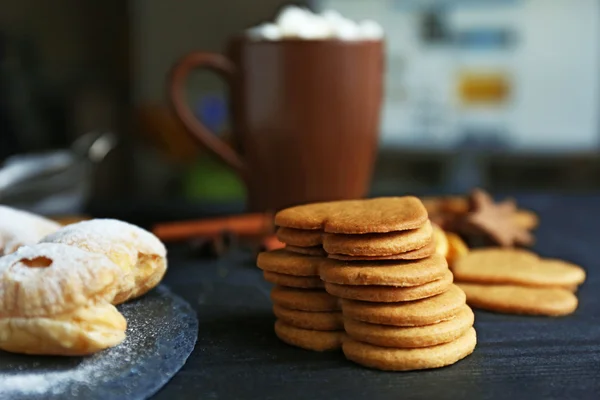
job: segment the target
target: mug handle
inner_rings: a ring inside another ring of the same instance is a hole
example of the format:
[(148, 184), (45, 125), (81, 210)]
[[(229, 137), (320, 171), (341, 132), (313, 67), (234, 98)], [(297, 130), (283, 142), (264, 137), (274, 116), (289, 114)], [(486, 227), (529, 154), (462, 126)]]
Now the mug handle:
[(184, 94), (187, 77), (194, 69), (203, 68), (213, 71), (226, 80), (228, 84), (232, 85), (236, 69), (232, 62), (222, 55), (214, 53), (192, 52), (180, 59), (171, 70), (169, 81), (169, 95), (172, 109), (189, 133), (193, 137), (241, 175), (245, 175), (245, 165), (241, 156), (229, 145), (208, 129), (202, 122), (197, 119), (187, 103)]

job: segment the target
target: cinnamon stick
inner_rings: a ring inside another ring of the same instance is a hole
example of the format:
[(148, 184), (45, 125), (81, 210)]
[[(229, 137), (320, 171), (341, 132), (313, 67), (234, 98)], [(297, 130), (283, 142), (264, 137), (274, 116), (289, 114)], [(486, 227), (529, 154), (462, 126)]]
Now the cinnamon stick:
[(153, 229), (153, 233), (163, 241), (168, 242), (185, 240), (197, 237), (215, 237), (227, 232), (237, 235), (255, 235), (268, 234), (273, 232), (273, 218), (271, 214), (259, 213), (254, 213), (207, 219), (174, 222), (158, 224)]

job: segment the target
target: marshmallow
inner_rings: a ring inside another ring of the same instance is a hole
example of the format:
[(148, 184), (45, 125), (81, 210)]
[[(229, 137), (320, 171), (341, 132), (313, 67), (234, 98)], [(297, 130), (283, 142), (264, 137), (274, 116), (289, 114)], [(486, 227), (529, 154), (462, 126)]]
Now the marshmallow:
[(333, 27), (334, 37), (343, 40), (357, 40), (361, 39), (360, 32), (356, 23), (348, 19), (343, 18), (336, 23)]
[(279, 28), (285, 37), (291, 37), (298, 36), (298, 33), (305, 29), (310, 29), (312, 26), (311, 15), (305, 10), (301, 8), (293, 6), (289, 6), (284, 8), (276, 18), (275, 23)]
[(384, 34), (383, 28), (376, 22), (372, 20), (365, 20), (358, 23), (359, 36), (365, 39), (379, 39), (383, 38)]
[(263, 23), (263, 24), (249, 29), (248, 34), (252, 39), (257, 40), (278, 40), (282, 38), (282, 34), (278, 26), (272, 23)]
[(302, 39), (326, 39), (331, 37), (332, 30), (330, 26), (326, 20), (319, 16), (314, 16), (312, 20), (307, 24), (302, 27), (298, 32), (297, 36)]
[(326, 10), (319, 14), (315, 14), (306, 9), (294, 6), (285, 6), (280, 12), (273, 23), (265, 23), (249, 29), (247, 33), (249, 37), (255, 40), (279, 40), (283, 38), (295, 38), (306, 40), (338, 39), (343, 40), (380, 40), (384, 35), (382, 27), (373, 20), (364, 20), (359, 24), (342, 16), (339, 12), (332, 10)]

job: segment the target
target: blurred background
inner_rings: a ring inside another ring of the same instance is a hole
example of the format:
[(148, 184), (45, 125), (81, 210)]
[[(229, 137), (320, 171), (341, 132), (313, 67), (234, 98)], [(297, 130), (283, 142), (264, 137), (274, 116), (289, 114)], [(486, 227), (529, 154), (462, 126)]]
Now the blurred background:
[[(180, 219), (241, 209), (245, 189), (235, 174), (195, 144), (170, 112), (165, 94), (165, 78), (174, 61), (191, 50), (222, 52), (231, 36), (255, 24), (272, 19), (286, 2), (281, 0), (166, 1), (162, 0), (106, 0), (101, 2), (20, 0), (0, 2), (0, 163), (22, 174), (21, 181), (0, 171), (0, 202), (51, 214), (89, 213), (98, 216), (109, 215), (138, 221)], [(319, 11), (331, 8), (352, 19), (372, 18), (386, 29), (387, 67), (378, 159), (371, 191), (372, 195), (460, 193), (480, 185), (498, 193), (595, 191), (600, 188), (600, 160), (598, 156), (600, 109), (600, 0), (318, 0), (295, 3)], [(199, 72), (190, 79), (187, 99), (195, 113), (207, 126), (227, 136), (228, 124), (226, 85), (211, 73)], [(33, 172), (38, 166), (46, 173), (41, 178)]]

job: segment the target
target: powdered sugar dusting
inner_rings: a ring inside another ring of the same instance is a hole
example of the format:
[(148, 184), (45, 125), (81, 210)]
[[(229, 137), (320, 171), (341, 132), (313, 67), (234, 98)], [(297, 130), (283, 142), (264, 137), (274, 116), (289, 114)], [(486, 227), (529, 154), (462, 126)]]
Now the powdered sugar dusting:
[[(89, 253), (75, 247), (70, 246), (58, 243), (42, 243), (29, 246), (24, 246), (20, 248), (14, 253), (0, 259), (0, 270), (10, 265), (15, 264), (21, 260), (30, 260), (40, 257), (45, 257), (53, 261), (52, 266), (54, 270), (58, 269), (62, 269), (68, 272), (76, 268), (88, 267), (93, 266), (96, 268), (101, 268), (105, 267), (112, 268), (117, 268), (108, 258), (100, 254)], [(25, 267), (18, 270), (28, 274), (36, 273), (39, 269)]]
[(58, 230), (60, 226), (59, 224), (37, 215), (23, 211), (0, 205), (0, 255), (12, 253), (19, 247), (23, 245), (34, 244), (47, 235)]
[(156, 392), (163, 385), (181, 368), (194, 346), (197, 336), (198, 324), (195, 313), (187, 303), (163, 287), (159, 288), (137, 301), (121, 305), (119, 309), (128, 321), (127, 339), (120, 345), (89, 357), (71, 357), (67, 358), (26, 356), (0, 352), (0, 398), (20, 399), (60, 399), (83, 398), (90, 400), (115, 398), (140, 399), (146, 398)]
[[(101, 294), (107, 297), (102, 300), (110, 301), (118, 289), (123, 272), (120, 268), (104, 255), (87, 252), (64, 244), (44, 243), (31, 246), (23, 246), (14, 253), (0, 258), (0, 271), (2, 278), (0, 285), (0, 314), (12, 314), (26, 317), (53, 314), (80, 306)], [(30, 267), (21, 261), (32, 260), (43, 256), (53, 262), (50, 266), (40, 268)], [(16, 299), (14, 293), (20, 294)]]
[(137, 252), (165, 257), (166, 255), (166, 249), (162, 242), (153, 234), (137, 226), (122, 221), (111, 219), (93, 219), (95, 220), (85, 221), (66, 226), (42, 239), (42, 242), (48, 242), (61, 243), (84, 247), (90, 251), (104, 253), (114, 251), (122, 253), (134, 253), (137, 258)]

